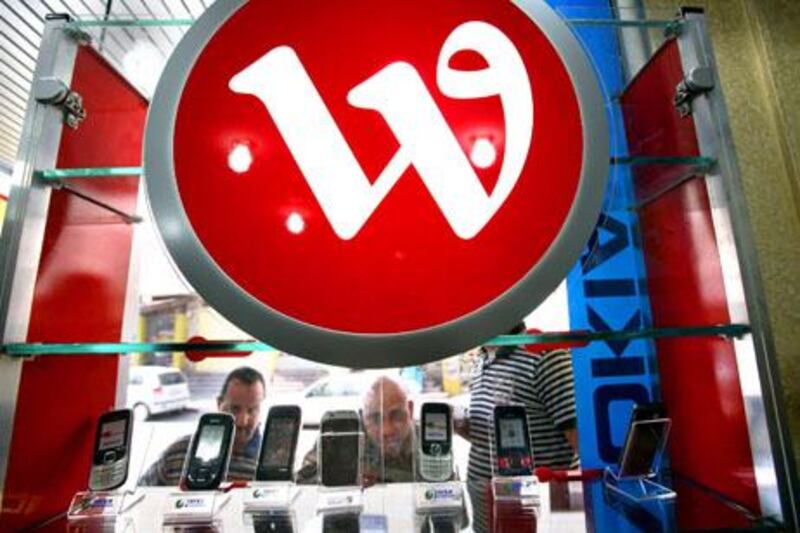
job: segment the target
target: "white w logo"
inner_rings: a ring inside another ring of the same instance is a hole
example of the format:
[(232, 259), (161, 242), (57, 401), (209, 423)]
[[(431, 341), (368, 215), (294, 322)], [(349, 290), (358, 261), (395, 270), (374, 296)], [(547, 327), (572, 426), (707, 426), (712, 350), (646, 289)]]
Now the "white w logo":
[[(347, 101), (355, 107), (379, 112), (399, 142), (399, 147), (374, 184), (367, 178), (294, 50), (287, 46), (274, 48), (231, 79), (229, 86), (234, 92), (256, 96), (267, 108), (336, 234), (343, 239), (353, 239), (404, 172), (413, 165), (453, 230), (462, 239), (471, 239), (484, 228), (508, 197), (520, 176), (530, 148), (533, 124), (533, 100), (526, 68), (516, 48), (500, 30), (484, 22), (467, 22), (456, 28), (444, 42), (437, 64), (437, 86), (449, 98), (472, 99), (500, 96), (506, 131), (506, 150), (498, 182), (490, 195), (485, 192), (477, 175), (415, 68), (404, 62), (392, 63), (351, 90)], [(479, 71), (462, 71), (449, 68), (449, 60), (459, 51), (473, 51), (482, 55), (489, 67)]]

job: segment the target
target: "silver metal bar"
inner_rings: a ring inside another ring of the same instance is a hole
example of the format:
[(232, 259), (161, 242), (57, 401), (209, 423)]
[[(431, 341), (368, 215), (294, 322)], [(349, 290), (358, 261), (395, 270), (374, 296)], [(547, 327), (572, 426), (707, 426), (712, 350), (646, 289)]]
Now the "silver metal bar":
[[(30, 96), (12, 181), (6, 215), (0, 239), (0, 333), (4, 342), (15, 340), (24, 341), (27, 337), (35, 281), (40, 259), (51, 189), (44, 184), (33, 183), (33, 168), (49, 168), (55, 164), (62, 127), (61, 110), (39, 104)], [(54, 76), (70, 83), (78, 45), (63, 33), (64, 20), (51, 20), (46, 23), (34, 77)], [(19, 362), (0, 356), (0, 507), (2, 501), (13, 429), (19, 383), (22, 368)]]
[(94, 205), (120, 216), (126, 223), (132, 224), (141, 222), (142, 218), (137, 215), (131, 215), (107, 203), (97, 199), (70, 186), (63, 184), (58, 187), (58, 188), (83, 200)]
[[(762, 512), (783, 521), (786, 530), (794, 531), (800, 528), (800, 486), (784, 411), (774, 343), (757, 262), (755, 242), (750, 223), (724, 97), (718, 84), (714, 90), (696, 98), (692, 103), (694, 121), (701, 153), (718, 159), (718, 169), (708, 174), (706, 182), (731, 320), (749, 322), (753, 329), (752, 337), (734, 341), (756, 480)], [(685, 18), (690, 22), (678, 39), (684, 72), (688, 72), (697, 67), (711, 67), (718, 81), (715, 57), (703, 14), (693, 10), (686, 13)]]

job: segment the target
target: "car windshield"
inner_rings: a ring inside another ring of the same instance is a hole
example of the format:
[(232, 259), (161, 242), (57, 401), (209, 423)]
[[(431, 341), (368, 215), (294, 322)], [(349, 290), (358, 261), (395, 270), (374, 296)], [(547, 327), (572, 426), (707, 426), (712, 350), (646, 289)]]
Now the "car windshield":
[(177, 372), (169, 372), (171, 373), (159, 374), (159, 381), (161, 385), (170, 385), (184, 383), (186, 381), (184, 377), (181, 373)]

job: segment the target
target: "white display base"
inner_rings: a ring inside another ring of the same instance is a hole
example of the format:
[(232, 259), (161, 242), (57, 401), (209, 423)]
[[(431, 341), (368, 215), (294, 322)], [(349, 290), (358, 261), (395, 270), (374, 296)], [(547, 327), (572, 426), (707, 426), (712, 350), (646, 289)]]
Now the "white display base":
[(85, 524), (105, 528), (112, 527), (124, 509), (125, 498), (131, 493), (119, 492), (103, 492), (83, 491), (75, 494), (72, 500), (67, 515), (69, 525)]
[(439, 511), (444, 512), (455, 511), (460, 512), (464, 504), (462, 483), (458, 482), (442, 482), (438, 483), (415, 483), (414, 491), (415, 493), (415, 507), (418, 514), (429, 514)]
[(540, 484), (536, 476), (529, 476), (499, 477), (492, 477), (492, 490), (495, 501), (517, 501), (527, 504), (538, 504), (541, 499), (541, 489)]
[(641, 503), (656, 500), (672, 500), (676, 498), (676, 493), (671, 489), (652, 480), (645, 476), (621, 477), (619, 476), (617, 467), (608, 467), (604, 472), (604, 486), (611, 493), (629, 500), (636, 503)]
[(359, 486), (353, 487), (342, 487), (335, 489), (327, 488), (318, 491), (317, 514), (341, 512), (360, 511), (363, 509), (363, 489)]
[(242, 497), (243, 506), (244, 512), (252, 512), (288, 509), (296, 494), (296, 490), (294, 484), (290, 482), (254, 482), (248, 488), (237, 491)]
[(203, 491), (191, 492), (190, 491), (169, 494), (165, 501), (163, 509), (163, 525), (202, 524), (214, 524), (217, 513), (230, 501), (230, 495), (221, 493), (217, 491)]

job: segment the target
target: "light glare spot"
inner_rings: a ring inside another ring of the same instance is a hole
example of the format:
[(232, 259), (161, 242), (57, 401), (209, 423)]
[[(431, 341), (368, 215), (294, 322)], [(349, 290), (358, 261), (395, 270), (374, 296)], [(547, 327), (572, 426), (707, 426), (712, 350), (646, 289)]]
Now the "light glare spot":
[(296, 213), (291, 213), (286, 221), (286, 226), (289, 232), (293, 234), (299, 234), (303, 232), (305, 228), (305, 224), (304, 220), (300, 214)]
[(478, 138), (473, 145), (470, 157), (471, 160), (474, 165), (479, 168), (484, 169), (491, 167), (496, 160), (496, 151), (494, 146), (487, 138)]
[(252, 155), (248, 147), (242, 144), (238, 144), (230, 151), (228, 158), (228, 164), (232, 171), (240, 174), (248, 171), (253, 161)]

